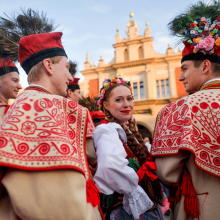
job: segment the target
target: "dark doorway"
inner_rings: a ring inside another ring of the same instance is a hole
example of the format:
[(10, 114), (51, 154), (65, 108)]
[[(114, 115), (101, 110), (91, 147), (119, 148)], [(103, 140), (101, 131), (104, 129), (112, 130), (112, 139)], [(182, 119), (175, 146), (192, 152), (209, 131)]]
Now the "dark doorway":
[(141, 134), (143, 138), (148, 137), (149, 137), (150, 141), (151, 144), (152, 142), (152, 135), (148, 128), (145, 127), (145, 126), (138, 124), (137, 123), (138, 130), (140, 134)]

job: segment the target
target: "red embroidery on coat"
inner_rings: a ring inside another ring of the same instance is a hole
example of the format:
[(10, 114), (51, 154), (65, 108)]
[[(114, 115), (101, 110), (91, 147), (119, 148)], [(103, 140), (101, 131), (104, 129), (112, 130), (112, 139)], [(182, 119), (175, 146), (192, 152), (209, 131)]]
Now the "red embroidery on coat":
[(27, 103), (26, 103), (21, 107), (26, 111), (30, 111), (31, 109), (31, 105)]
[(29, 135), (30, 134), (34, 134), (37, 127), (37, 125), (33, 122), (29, 121), (25, 121), (27, 122), (22, 123), (22, 127), (21, 130), (24, 134)]
[[(69, 168), (80, 171), (85, 175), (87, 180), (89, 177), (89, 169), (86, 161), (85, 144), (86, 127), (85, 123), (87, 118), (87, 111), (79, 105), (75, 104), (69, 107), (67, 99), (57, 96), (59, 98), (54, 98), (55, 96), (40, 92), (33, 91), (29, 88), (20, 94), (8, 111), (3, 120), (0, 130), (0, 164), (6, 166), (29, 170), (44, 170)], [(68, 123), (67, 117), (74, 121), (76, 121), (72, 124)], [(27, 103), (31, 98), (33, 100)]]
[[(34, 109), (38, 112), (43, 112), (44, 110), (44, 108), (40, 107), (39, 102), (39, 100), (36, 100), (34, 103)], [(41, 102), (41, 104), (42, 104), (42, 103)]]
[(2, 148), (6, 146), (8, 142), (6, 138), (2, 137), (0, 137), (0, 148)]
[(198, 101), (199, 92), (172, 103), (171, 103), (163, 108), (158, 115), (154, 135), (151, 154), (154, 156), (177, 154), (180, 149), (190, 150), (195, 156), (195, 164), (201, 169), (211, 174), (220, 177), (220, 119), (220, 114), (219, 103), (211, 101), (210, 103), (207, 102), (204, 95), (208, 95), (210, 100), (217, 99), (217, 90), (205, 90)]

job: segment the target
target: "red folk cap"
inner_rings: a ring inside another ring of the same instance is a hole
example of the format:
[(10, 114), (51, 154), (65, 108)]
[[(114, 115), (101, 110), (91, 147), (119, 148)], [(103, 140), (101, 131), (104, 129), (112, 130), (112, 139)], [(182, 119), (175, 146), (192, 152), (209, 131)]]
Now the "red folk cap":
[(5, 58), (7, 59), (3, 58), (5, 59), (0, 59), (0, 76), (5, 74), (8, 73), (13, 72), (17, 72), (19, 74), (18, 70), (14, 63), (9, 59)]
[(92, 111), (94, 112), (90, 112), (90, 114), (93, 120), (94, 119), (104, 119), (105, 117), (104, 113), (99, 111)]
[(77, 90), (75, 89), (80, 89), (78, 82), (80, 78), (73, 78), (73, 82), (70, 82), (68, 86), (68, 89), (71, 89), (73, 91)]
[(73, 82), (70, 82), (69, 85), (71, 85), (78, 84), (78, 82), (80, 78), (73, 78)]
[(41, 61), (45, 60), (44, 59), (53, 57), (58, 56), (67, 56), (64, 49), (62, 45), (61, 38), (63, 34), (62, 32), (55, 32), (53, 33), (46, 33), (31, 35), (21, 38), (20, 42), (19, 43), (19, 61), (23, 69), (25, 70), (26, 74), (28, 74), (31, 68)]

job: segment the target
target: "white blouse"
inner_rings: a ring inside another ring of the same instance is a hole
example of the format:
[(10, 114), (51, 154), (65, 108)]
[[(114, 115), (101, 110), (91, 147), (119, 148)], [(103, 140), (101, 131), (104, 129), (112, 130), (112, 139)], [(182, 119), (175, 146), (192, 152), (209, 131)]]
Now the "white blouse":
[(123, 141), (127, 142), (126, 134), (120, 125), (111, 121), (110, 123), (97, 126), (93, 134), (94, 141), (94, 145), (96, 149), (97, 161), (97, 170), (95, 174), (94, 179), (96, 185), (101, 192), (108, 195), (113, 194), (115, 191), (121, 194), (124, 194), (123, 201), (123, 207), (128, 214), (133, 215), (134, 219), (139, 219), (139, 215), (142, 214), (148, 210), (153, 206), (153, 202), (150, 199), (146, 193), (138, 183), (139, 177), (133, 169), (128, 166), (128, 161), (126, 158), (127, 154), (119, 137), (119, 134)]

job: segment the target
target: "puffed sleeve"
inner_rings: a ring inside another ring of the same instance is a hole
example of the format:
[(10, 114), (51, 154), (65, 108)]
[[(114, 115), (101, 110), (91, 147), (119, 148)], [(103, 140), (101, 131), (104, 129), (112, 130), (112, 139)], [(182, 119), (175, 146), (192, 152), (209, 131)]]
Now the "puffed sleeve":
[[(103, 124), (98, 126), (93, 134), (95, 149), (96, 147), (97, 161), (97, 170), (95, 175), (94, 180), (97, 186), (101, 192), (108, 195), (114, 193), (115, 191), (121, 194), (124, 194), (123, 202), (123, 206), (126, 212), (133, 215), (134, 219), (139, 219), (139, 215), (150, 209), (153, 205), (153, 203), (143, 189), (138, 184), (139, 177), (133, 169), (128, 166), (128, 161), (126, 158), (127, 155), (125, 151), (122, 143), (119, 137), (117, 130), (110, 124)], [(122, 132), (124, 130), (121, 128)]]

